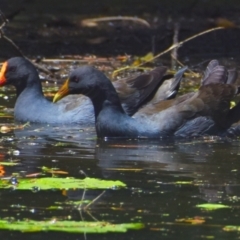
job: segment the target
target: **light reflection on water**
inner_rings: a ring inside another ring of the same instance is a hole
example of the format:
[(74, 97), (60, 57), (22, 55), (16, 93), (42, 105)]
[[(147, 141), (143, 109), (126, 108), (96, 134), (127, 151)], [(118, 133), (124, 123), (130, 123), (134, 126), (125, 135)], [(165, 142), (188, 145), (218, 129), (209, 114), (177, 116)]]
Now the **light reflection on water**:
[[(239, 141), (224, 139), (220, 140), (202, 139), (178, 141), (169, 140), (155, 141), (125, 141), (119, 141), (115, 140), (105, 141), (96, 140), (95, 132), (90, 129), (80, 132), (77, 126), (71, 127), (61, 126), (56, 127), (36, 125), (32, 125), (24, 130), (20, 129), (5, 135), (2, 152), (6, 154), (2, 161), (13, 160), (19, 160), (21, 164), (14, 167), (6, 167), (6, 175), (16, 172), (24, 171), (28, 174), (38, 172), (42, 166), (58, 168), (61, 170), (69, 172), (69, 176), (83, 178), (82, 171), (88, 176), (106, 179), (117, 179), (125, 182), (128, 186), (126, 190), (108, 190), (91, 208), (91, 213), (99, 220), (114, 222), (142, 222), (146, 224), (146, 229), (141, 234), (129, 231), (127, 236), (137, 236), (140, 240), (149, 235), (153, 237), (158, 234), (175, 238), (179, 232), (186, 230), (184, 236), (192, 236), (191, 228), (188, 223), (181, 227), (176, 223), (180, 219), (202, 217), (206, 220), (205, 224), (193, 227), (200, 232), (197, 236), (207, 234), (205, 225), (219, 225), (212, 230), (212, 235), (217, 236), (222, 230), (223, 226), (231, 224), (237, 224), (239, 210), (235, 207), (238, 201), (232, 203), (231, 198), (239, 199), (238, 155)], [(72, 219), (80, 220), (81, 218), (77, 210), (64, 209), (56, 212), (49, 212), (46, 208), (57, 202), (66, 202), (66, 200), (81, 200), (83, 190), (68, 190), (63, 196), (60, 191), (50, 192), (41, 192), (25, 194), (15, 192), (3, 191), (0, 203), (6, 209), (10, 209), (2, 216), (16, 216), (14, 212), (18, 212), (17, 208), (9, 208), (14, 204), (26, 205), (37, 210), (33, 213), (23, 211), (19, 212), (18, 218), (27, 217), (31, 219), (41, 219), (46, 217), (71, 215)], [(214, 212), (207, 213), (196, 208), (195, 205), (206, 202), (221, 203), (232, 206), (234, 210), (218, 210), (218, 215)], [(103, 191), (99, 190), (92, 190), (86, 192), (85, 199), (92, 200)], [(84, 220), (92, 220), (88, 213), (83, 213)], [(192, 184), (176, 184), (176, 182), (192, 182)], [(14, 155), (14, 150), (18, 150), (20, 155)], [(223, 216), (228, 215), (227, 221)]]
[[(223, 227), (227, 225), (240, 225), (239, 216), (239, 185), (240, 181), (239, 168), (239, 141), (226, 139), (205, 140), (201, 139), (178, 141), (171, 140), (155, 141), (98, 141), (93, 130), (82, 131), (76, 126), (68, 128), (67, 126), (56, 127), (32, 125), (23, 130), (19, 129), (5, 134), (1, 134), (0, 161), (19, 161), (20, 165), (12, 167), (4, 166), (5, 176), (9, 176), (13, 173), (23, 172), (29, 174), (41, 172), (41, 167), (56, 168), (68, 172), (69, 177), (84, 178), (84, 175), (106, 179), (121, 180), (127, 184), (127, 188), (119, 190), (108, 190), (96, 203), (91, 206), (90, 212), (95, 219), (116, 223), (129, 222), (143, 222), (147, 227), (141, 231), (130, 231), (126, 233), (110, 234), (98, 234), (87, 236), (64, 233), (25, 233), (0, 231), (0, 239), (19, 239), (28, 237), (32, 239), (77, 239), (183, 239), (239, 239), (239, 233), (224, 232)], [(38, 220), (50, 219), (54, 217), (65, 218), (70, 216), (74, 220), (94, 220), (88, 213), (80, 214), (73, 206), (56, 211), (45, 208), (72, 200), (80, 200), (83, 194), (83, 190), (53, 191), (24, 191), (0, 190), (0, 218), (11, 217), (18, 219), (28, 218)], [(230, 29), (208, 35), (198, 38), (179, 49), (180, 59), (189, 64), (197, 64), (211, 58), (209, 51), (216, 57), (222, 57), (223, 53), (228, 56), (237, 55), (238, 44), (237, 37), (238, 29)], [(29, 36), (25, 38), (23, 34), (29, 35), (25, 28), (31, 28), (31, 33), (34, 29), (28, 20), (21, 19), (21, 14), (20, 18), (12, 23), (24, 29), (19, 36), (21, 41), (26, 41), (27, 48), (35, 53), (39, 47), (41, 55), (50, 54), (50, 50), (56, 48), (58, 53), (63, 34), (69, 33), (62, 28), (59, 41), (53, 40), (58, 45), (49, 44), (44, 36), (44, 45), (36, 44), (35, 38), (32, 43), (34, 47), (29, 47)], [(202, 203), (220, 203), (228, 205), (231, 209), (223, 209), (210, 212), (200, 210), (195, 206)], [(15, 100), (12, 88), (6, 88), (8, 96), (0, 96), (2, 106), (8, 105), (12, 107)], [(223, 65), (239, 66), (239, 59), (219, 59)], [(100, 194), (102, 190), (88, 190), (84, 198), (91, 200)], [(93, 7), (99, 15), (99, 6), (94, 4), (89, 8), (81, 8), (85, 15), (89, 13), (93, 14)], [(204, 224), (193, 224), (186, 222), (187, 218), (204, 219)], [(69, 9), (74, 13), (71, 4), (67, 4), (67, 9), (60, 13), (61, 18), (65, 15), (69, 20)], [(32, 11), (34, 19), (40, 14), (38, 21), (42, 21), (45, 11)], [(161, 51), (166, 48), (161, 44), (169, 45), (168, 41), (162, 41), (157, 47), (156, 52)], [(188, 27), (183, 24), (184, 28), (182, 39), (190, 36)], [(11, 118), (0, 118), (1, 123), (14, 123)], [(14, 36), (16, 28), (10, 29), (9, 37), (15, 40), (17, 36)], [(68, 53), (72, 45), (75, 54), (75, 45), (63, 43)], [(33, 4), (26, 4), (26, 10), (32, 5), (37, 8), (37, 1)], [(57, 8), (49, 8), (48, 4), (40, 4), (55, 12)], [(15, 207), (19, 205), (28, 206), (26, 210)], [(105, 53), (106, 49), (100, 45), (93, 45), (95, 49), (100, 46)], [(114, 42), (119, 38), (117, 33), (113, 35)], [(129, 38), (141, 42), (138, 37)], [(181, 59), (181, 53), (184, 49), (185, 53)], [(200, 21), (205, 24), (203, 15)], [(111, 43), (111, 39), (106, 42), (107, 46)], [(80, 34), (82, 39), (82, 31), (75, 31)], [(196, 28), (193, 23), (190, 28)], [(37, 28), (40, 33), (44, 30)], [(124, 52), (128, 52), (124, 46)], [(9, 56), (9, 48), (6, 48)], [(65, 35), (64, 39), (70, 37)], [(128, 47), (133, 48), (132, 44)]]
[[(24, 129), (18, 129), (2, 135), (0, 161), (19, 161), (19, 165), (12, 167), (5, 166), (5, 176), (9, 176), (13, 173), (20, 173), (29, 174), (41, 172), (41, 167), (55, 168), (68, 172), (67, 176), (81, 178), (86, 176), (104, 179), (121, 180), (127, 184), (127, 188), (118, 190), (107, 190), (101, 198), (92, 205), (90, 211), (94, 218), (115, 223), (130, 222), (141, 222), (146, 224), (146, 229), (139, 231), (129, 231), (126, 235), (127, 239), (145, 239), (150, 236), (155, 239), (160, 236), (172, 239), (200, 239), (205, 236), (223, 236), (227, 239), (230, 233), (224, 232), (223, 227), (227, 225), (239, 225), (239, 211), (238, 207), (240, 195), (239, 190), (239, 141), (235, 139), (216, 139), (212, 138), (202, 139), (170, 140), (111, 140), (107, 141), (97, 140), (94, 129), (81, 129), (77, 126), (52, 126), (32, 124)], [(51, 211), (46, 208), (57, 203), (65, 203), (69, 200), (81, 200), (84, 191), (78, 189), (65, 191), (26, 191), (22, 192), (5, 190), (0, 190), (0, 201), (2, 217), (14, 217), (18, 219), (26, 218), (40, 220), (53, 217), (62, 218), (70, 215), (72, 220), (86, 220), (93, 221), (92, 217), (85, 212), (82, 217), (77, 209), (67, 207), (57, 211)], [(227, 205), (232, 208), (208, 212), (200, 210), (195, 206), (202, 203), (219, 203)], [(102, 193), (102, 190), (87, 190), (84, 199), (92, 200)], [(189, 219), (204, 219), (205, 223), (192, 225), (183, 220)], [(112, 239), (112, 234), (104, 236), (98, 235), (98, 239)], [(64, 234), (53, 233), (53, 238), (69, 236)], [(25, 210), (19, 210), (15, 205), (23, 205), (29, 207)], [(1, 123), (14, 121), (10, 119), (1, 119)], [(116, 239), (121, 239), (122, 234), (114, 234)], [(5, 232), (3, 236), (8, 237), (9, 232)], [(34, 208), (35, 212), (28, 210)], [(235, 233), (231, 236), (236, 237)], [(12, 232), (13, 235), (18, 233)]]

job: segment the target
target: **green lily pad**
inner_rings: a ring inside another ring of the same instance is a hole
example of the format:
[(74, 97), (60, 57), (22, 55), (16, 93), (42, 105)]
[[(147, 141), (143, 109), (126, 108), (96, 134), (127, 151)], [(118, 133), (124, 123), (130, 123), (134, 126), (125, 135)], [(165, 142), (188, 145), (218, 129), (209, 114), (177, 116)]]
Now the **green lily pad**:
[(11, 230), (25, 232), (29, 232), (52, 231), (56, 231), (76, 233), (95, 233), (118, 232), (125, 232), (129, 229), (133, 229), (137, 230), (142, 228), (145, 226), (141, 223), (130, 223), (114, 224), (106, 222), (102, 222), (72, 221), (60, 221), (53, 219), (50, 221), (35, 221), (27, 219), (20, 221), (14, 221), (0, 220), (0, 229)]
[(7, 166), (15, 166), (20, 164), (16, 162), (15, 162), (0, 162), (0, 165)]
[(181, 184), (185, 185), (189, 184), (193, 184), (193, 182), (191, 181), (177, 181), (174, 183), (181, 185)]
[(24, 179), (18, 179), (16, 184), (12, 185), (10, 181), (0, 179), (0, 188), (9, 188), (14, 186), (16, 190), (34, 190), (32, 189), (38, 190), (59, 189), (113, 189), (123, 187), (127, 186), (126, 185), (126, 184), (120, 181), (101, 180), (99, 179), (92, 178), (86, 177), (85, 179), (65, 178), (61, 178), (48, 177), (44, 178)]
[(239, 232), (240, 230), (240, 226), (236, 226), (230, 225), (228, 226), (226, 226), (222, 229), (225, 231), (235, 231)]
[(209, 210), (214, 210), (226, 208), (230, 208), (231, 207), (226, 205), (220, 204), (213, 204), (208, 203), (204, 204), (200, 204), (196, 206), (196, 207), (205, 209), (211, 211)]

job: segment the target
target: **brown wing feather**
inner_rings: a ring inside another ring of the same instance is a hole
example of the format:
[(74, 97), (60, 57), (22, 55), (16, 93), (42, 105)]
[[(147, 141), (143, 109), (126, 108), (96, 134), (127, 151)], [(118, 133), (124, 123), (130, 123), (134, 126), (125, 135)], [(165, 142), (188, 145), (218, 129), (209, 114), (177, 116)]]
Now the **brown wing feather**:
[(228, 73), (227, 84), (235, 84), (238, 77), (238, 73), (236, 69), (231, 69), (227, 71), (229, 72)]
[(215, 83), (227, 83), (228, 73), (225, 67), (223, 66), (218, 65), (210, 70), (208, 70), (208, 74), (206, 78), (205, 76), (202, 82), (202, 85), (205, 85)]
[(133, 115), (138, 109), (147, 99), (152, 94), (153, 94), (155, 89), (161, 84), (163, 80), (162, 79), (167, 70), (167, 68), (162, 66), (154, 69), (148, 73), (143, 74), (131, 79), (122, 79), (115, 82), (113, 84), (118, 94), (126, 112), (129, 114), (127, 115)]
[(237, 92), (237, 88), (235, 86), (226, 84), (222, 84), (210, 84), (200, 87), (199, 91), (189, 99), (179, 105), (179, 112), (187, 112), (185, 117), (189, 118), (200, 116), (210, 116), (215, 121), (217, 125), (221, 126), (225, 126), (227, 121), (227, 116), (229, 112), (230, 108), (230, 102)]

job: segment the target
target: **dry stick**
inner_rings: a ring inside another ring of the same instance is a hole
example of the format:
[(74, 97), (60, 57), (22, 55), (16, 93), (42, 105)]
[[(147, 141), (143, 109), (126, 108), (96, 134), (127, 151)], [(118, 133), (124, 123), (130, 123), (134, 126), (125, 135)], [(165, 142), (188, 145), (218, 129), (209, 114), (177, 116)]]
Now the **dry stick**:
[(147, 63), (148, 63), (161, 56), (169, 52), (175, 48), (177, 48), (181, 45), (182, 45), (187, 42), (197, 37), (205, 34), (216, 30), (225, 29), (225, 27), (215, 27), (217, 28), (212, 28), (207, 30), (194, 35), (182, 41), (177, 43), (178, 44), (174, 44), (170, 47), (164, 51), (158, 54), (151, 59), (148, 60), (138, 65), (133, 67), (134, 66), (128, 66), (115, 70), (112, 75), (115, 76), (120, 72), (126, 70), (126, 69), (135, 68), (140, 69), (138, 68), (142, 66)]
[(121, 68), (118, 69), (113, 71), (112, 75), (111, 73), (112, 78), (113, 78), (120, 72), (127, 69), (131, 69), (146, 70), (152, 70), (152, 68), (148, 67), (141, 67), (140, 65), (138, 66), (128, 66)]
[(88, 211), (86, 209), (86, 212), (94, 221), (99, 222), (99, 220), (95, 217)]
[(1, 38), (2, 38), (12, 45), (19, 54), (24, 57), (24, 55), (17, 45), (9, 38), (5, 35), (2, 29), (5, 27), (8, 22), (8, 19), (6, 19), (4, 14), (3, 14), (1, 10), (0, 9), (0, 14), (3, 22), (0, 27), (0, 32)]
[(32, 62), (33, 65), (39, 70), (47, 74), (54, 75), (54, 73), (50, 71), (46, 68), (42, 66), (35, 62), (33, 62), (28, 58), (25, 56), (25, 58), (31, 62)]
[(66, 63), (74, 61), (86, 63), (84, 62), (98, 62), (105, 63), (105, 62), (107, 63), (111, 61), (112, 60), (106, 59), (98, 59), (100, 58), (92, 59), (94, 58), (84, 59), (85, 58), (81, 59), (73, 58), (67, 59), (53, 58), (49, 59), (51, 58), (47, 59), (44, 59), (40, 61), (42, 62), (46, 62), (44, 63), (50, 62), (54, 62), (58, 61), (59, 62), (64, 62), (62, 63), (66, 62)]
[(8, 20), (5, 16), (1, 10), (0, 8), (0, 14), (2, 22), (1, 26), (0, 27), (1, 30), (8, 22)]
[(9, 38), (1, 31), (3, 30), (0, 30), (1, 36), (2, 38), (12, 45), (15, 49), (22, 57), (26, 58), (18, 46)]
[(144, 65), (146, 63), (150, 62), (159, 57), (167, 53), (173, 49), (178, 47), (191, 40), (197, 37), (208, 33), (214, 31), (222, 29), (225, 29), (225, 27), (215, 27), (217, 28), (212, 28), (207, 30), (194, 35), (182, 41), (177, 43), (178, 44), (174, 44), (170, 47), (164, 51), (158, 54), (151, 59), (144, 62), (137, 66), (138, 67)]
[[(84, 200), (87, 189), (86, 190), (86, 185), (83, 187), (85, 187), (84, 190), (81, 200), (81, 202), (78, 207), (78, 209), (82, 210), (81, 209), (83, 204), (83, 200)], [(82, 170), (80, 170), (80, 173), (84, 175), (86, 177), (88, 177), (86, 173)]]
[[(185, 65), (177, 59), (175, 58), (176, 57), (171, 54), (171, 56), (180, 66), (184, 67)], [(192, 74), (194, 75), (192, 76), (199, 77), (199, 74), (194, 72), (190, 69), (187, 69), (187, 71), (188, 71)]]
[(23, 57), (33, 63), (34, 66), (41, 71), (47, 74), (52, 74), (52, 72), (51, 72), (47, 69), (38, 64), (33, 62), (23, 54), (19, 47), (12, 41), (14, 40), (12, 40), (5, 35), (2, 29), (4, 28), (2, 27), (5, 27), (8, 22), (8, 19), (6, 19), (4, 14), (3, 14), (1, 10), (0, 9), (0, 14), (3, 21), (3, 22), (0, 27), (0, 38), (4, 39), (6, 42), (10, 43), (11, 47), (12, 45), (14, 49)]
[[(80, 216), (83, 223), (84, 219), (82, 214), (82, 210), (78, 211), (80, 212)], [(84, 234), (84, 239), (87, 239), (87, 236), (85, 231)]]
[(171, 58), (175, 60), (180, 66), (184, 67), (185, 65), (181, 62), (172, 54), (171, 53)]
[[(175, 23), (174, 26), (173, 44), (173, 45), (177, 45), (178, 44), (179, 28), (179, 23)], [(174, 69), (175, 69), (177, 61), (176, 62), (177, 57), (177, 53), (178, 47), (177, 47), (173, 49), (172, 48), (172, 52), (171, 56), (173, 56), (171, 60), (171, 68)]]
[(83, 170), (81, 170), (78, 172), (82, 174), (86, 177), (88, 177), (88, 176)]
[(19, 47), (9, 38), (3, 33), (1, 29), (0, 28), (0, 33), (2, 38), (12, 45), (17, 52), (23, 57), (29, 61), (32, 62), (33, 65), (38, 69), (43, 72), (47, 74), (52, 74), (52, 72), (38, 64), (33, 62), (23, 54)]
[[(87, 190), (86, 191), (86, 186), (85, 186), (83, 194), (81, 200), (81, 202), (77, 209), (79, 210), (79, 213), (82, 221), (84, 221), (84, 218), (82, 213), (82, 209), (81, 206), (82, 208), (82, 203), (85, 197), (86, 192)], [(86, 232), (84, 232), (84, 239), (88, 239), (86, 237)]]
[(82, 26), (84, 26), (91, 27), (96, 25), (96, 22), (111, 21), (133, 21), (141, 24), (149, 28), (150, 28), (150, 25), (146, 20), (139, 18), (128, 16), (113, 16), (111, 17), (105, 17), (99, 18), (85, 19), (81, 21)]
[[(79, 210), (81, 210), (83, 204), (83, 201), (85, 197), (86, 192), (87, 191), (86, 188), (84, 188), (84, 191), (82, 195), (81, 202), (78, 207)], [(86, 186), (85, 186), (86, 187)]]
[(84, 207), (84, 211), (85, 210), (91, 205), (99, 199), (106, 191), (105, 189), (101, 194), (97, 196), (94, 200)]
[[(86, 185), (84, 185), (84, 189), (82, 197), (81, 202), (78, 207), (79, 210), (80, 208), (80, 212), (81, 211), (83, 203), (83, 199), (84, 200), (87, 189), (86, 190)], [(87, 174), (82, 170), (80, 170), (80, 173), (84, 175), (86, 178), (87, 176)]]

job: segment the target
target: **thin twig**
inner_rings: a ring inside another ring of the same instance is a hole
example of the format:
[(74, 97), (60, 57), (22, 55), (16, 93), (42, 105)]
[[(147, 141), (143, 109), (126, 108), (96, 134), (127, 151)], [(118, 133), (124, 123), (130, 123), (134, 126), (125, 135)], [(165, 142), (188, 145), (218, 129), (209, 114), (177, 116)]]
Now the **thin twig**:
[[(83, 204), (83, 200), (84, 200), (87, 189), (86, 190), (86, 185), (85, 183), (84, 189), (83, 196), (82, 194), (81, 202), (78, 207), (78, 209), (81, 209)], [(86, 173), (82, 170), (78, 171), (86, 177), (88, 177)]]
[(99, 199), (106, 191), (105, 189), (104, 191), (93, 200), (91, 201), (93, 202), (91, 202), (84, 207), (84, 211), (85, 210), (91, 205)]
[(78, 172), (82, 174), (86, 177), (88, 177), (88, 176), (83, 170), (81, 170)]
[(136, 69), (141, 70), (151, 70), (152, 68), (147, 67), (143, 67), (139, 66), (141, 67), (137, 66), (125, 66), (127, 67), (123, 67), (113, 71), (112, 75), (111, 73), (112, 78), (116, 77), (118, 73), (124, 70), (131, 69), (135, 69), (138, 70)]
[(91, 27), (98, 25), (96, 24), (97, 22), (110, 21), (131, 21), (139, 23), (149, 28), (150, 28), (150, 24), (145, 20), (140, 18), (128, 16), (114, 16), (110, 17), (94, 18), (89, 19), (85, 19), (81, 21), (82, 26)]
[(1, 23), (0, 29), (2, 29), (8, 22), (8, 20), (5, 16), (1, 10), (0, 9), (0, 14), (2, 21), (2, 25)]
[[(171, 53), (171, 58), (175, 60), (180, 66), (184, 67), (185, 65), (181, 62), (172, 54)], [(188, 68), (187, 70), (189, 70)]]
[(174, 44), (170, 47), (164, 51), (158, 54), (151, 59), (148, 60), (144, 62), (137, 66), (141, 66), (149, 62), (151, 62), (155, 59), (169, 52), (173, 49), (179, 47), (185, 43), (199, 36), (201, 36), (210, 32), (218, 30), (225, 29), (224, 27), (215, 27), (217, 28), (212, 28), (207, 30), (194, 35), (184, 40), (179, 42), (176, 44)]
[(41, 62), (47, 62), (45, 63), (52, 62), (66, 62), (66, 63), (75, 61), (80, 62), (84, 62), (82, 63), (89, 62), (97, 62), (106, 63), (104, 62), (108, 63), (112, 60), (110, 59), (104, 59), (94, 58), (96, 59), (92, 58), (86, 58), (80, 59), (76, 58), (66, 59), (55, 58), (53, 59), (42, 59)]
[(47, 69), (44, 67), (43, 67), (37, 63), (32, 62), (28, 57), (25, 56), (17, 45), (9, 38), (4, 34), (1, 28), (0, 27), (0, 32), (2, 39), (3, 39), (9, 43), (10, 43), (13, 48), (23, 57), (29, 61), (33, 63), (32, 64), (38, 69), (43, 72), (47, 74), (52, 74), (52, 72)]
[(178, 44), (173, 44), (172, 46), (160, 53), (156, 55), (152, 58), (143, 62), (137, 66), (131, 67), (133, 66), (128, 66), (118, 69), (113, 72), (112, 76), (116, 76), (119, 72), (126, 70), (130, 68), (137, 68), (137, 69), (147, 63), (151, 62), (157, 58), (169, 52), (175, 48), (177, 48), (184, 44), (185, 43), (197, 37), (208, 33), (214, 31), (218, 30), (225, 29), (224, 27), (215, 27), (217, 28), (212, 28), (207, 30), (194, 35), (182, 41), (177, 43)]
[(81, 220), (84, 221), (84, 218), (82, 214), (82, 210), (80, 209), (79, 211)]
[(87, 210), (86, 211), (86, 212), (94, 221), (99, 222), (99, 220), (95, 217)]
[[(178, 44), (179, 28), (179, 23), (175, 23), (174, 26), (173, 42), (173, 45), (177, 45)], [(173, 49), (172, 48), (172, 52), (171, 56), (173, 56), (172, 58), (171, 65), (172, 69), (176, 68), (176, 65), (177, 61), (176, 61), (178, 57), (177, 58), (177, 53), (178, 47), (177, 47)]]
[(7, 42), (17, 51), (19, 55), (20, 55), (29, 61), (32, 62), (33, 65), (38, 69), (43, 72), (47, 74), (52, 74), (52, 72), (38, 64), (33, 62), (23, 54), (23, 53), (20, 49), (14, 42), (13, 40), (6, 36), (4, 32), (3, 31), (3, 27), (5, 27), (8, 22), (8, 18), (7, 20), (6, 18), (2, 11), (0, 9), (0, 15), (3, 22), (0, 27), (0, 38), (4, 39)]
[(47, 74), (52, 74), (50, 75), (54, 74), (46, 68), (44, 67), (43, 67), (37, 63), (33, 62), (27, 57), (23, 54), (19, 47), (9, 38), (2, 32), (2, 29), (0, 29), (0, 33), (2, 38), (3, 39), (9, 43), (12, 45), (10, 46), (13, 46), (16, 51), (23, 57), (29, 61), (32, 62), (33, 65), (39, 70)]
[(0, 31), (2, 39), (3, 39), (12, 45), (15, 50), (23, 57), (26, 58), (18, 46), (9, 38), (3, 33), (1, 29), (0, 30)]
[[(177, 59), (171, 54), (171, 56), (180, 66), (184, 67), (185, 65)], [(199, 77), (199, 75), (200, 74), (196, 73), (190, 69), (189, 68), (185, 71), (191, 72), (190, 73), (194, 75), (192, 76)]]
[[(81, 211), (82, 205), (83, 205), (83, 201), (85, 197), (85, 194), (86, 194), (86, 188), (84, 189), (84, 191), (83, 191), (83, 195), (82, 194), (81, 203), (79, 204), (78, 209), (80, 209)], [(86, 187), (86, 186), (85, 186)]]

